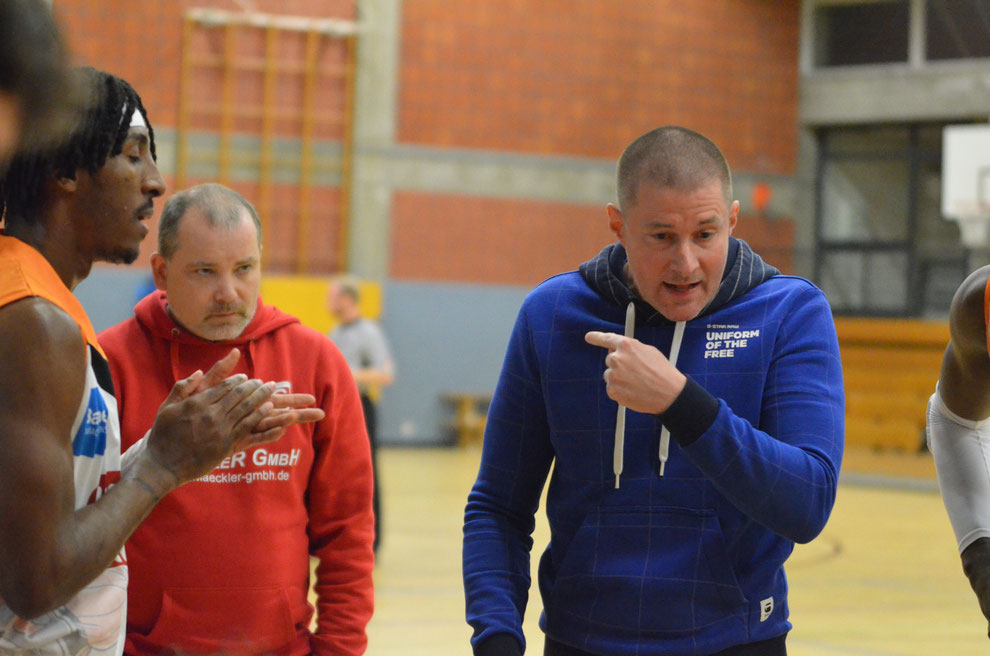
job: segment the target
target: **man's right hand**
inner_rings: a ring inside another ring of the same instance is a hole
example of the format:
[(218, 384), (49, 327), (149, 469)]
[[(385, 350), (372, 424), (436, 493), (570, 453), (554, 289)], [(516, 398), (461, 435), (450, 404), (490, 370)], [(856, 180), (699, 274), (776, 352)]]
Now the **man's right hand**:
[(225, 458), (233, 453), (279, 439), (289, 425), (319, 421), (325, 417), (323, 409), (310, 407), (316, 399), (310, 394), (274, 394), (275, 384), (249, 379), (243, 374), (230, 376), (240, 357), (240, 352), (234, 348), (205, 374), (199, 371), (176, 383), (160, 408), (147, 440), (146, 449), (134, 476), (157, 501), (177, 486), (210, 472)]
[[(204, 375), (200, 371), (176, 383), (169, 396), (160, 408), (148, 439), (147, 450), (153, 461), (173, 477), (172, 488), (212, 471), (223, 459), (235, 451), (236, 447), (274, 407), (269, 399), (275, 390), (274, 384), (249, 379), (243, 373), (224, 378), (216, 384), (211, 384), (215, 379), (228, 373), (238, 359), (231, 353)], [(203, 391), (195, 392), (203, 386), (207, 388)]]
[[(286, 428), (294, 424), (316, 422), (325, 418), (325, 412), (320, 408), (311, 407), (316, 401), (314, 395), (301, 393), (278, 393), (270, 398), (274, 409), (254, 426), (250, 434), (243, 437), (233, 450), (235, 452), (278, 440), (283, 435)], [(178, 382), (165, 402), (182, 400), (194, 394), (205, 391), (221, 383), (233, 370), (240, 358), (240, 351), (235, 348), (217, 363), (203, 376), (198, 371), (188, 378), (189, 384), (180, 386)]]

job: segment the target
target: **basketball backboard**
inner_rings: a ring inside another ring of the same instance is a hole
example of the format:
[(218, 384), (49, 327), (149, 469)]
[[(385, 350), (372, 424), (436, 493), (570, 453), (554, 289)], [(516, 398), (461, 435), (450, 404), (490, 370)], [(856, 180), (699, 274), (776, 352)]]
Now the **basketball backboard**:
[(959, 223), (963, 244), (971, 248), (980, 248), (990, 246), (990, 124), (947, 125), (943, 130), (942, 169), (942, 213), (944, 217)]

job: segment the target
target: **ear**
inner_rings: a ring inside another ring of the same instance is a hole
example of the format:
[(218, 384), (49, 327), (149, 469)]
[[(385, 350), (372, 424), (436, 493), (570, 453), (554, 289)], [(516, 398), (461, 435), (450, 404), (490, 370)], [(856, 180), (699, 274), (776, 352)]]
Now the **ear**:
[(61, 191), (67, 193), (72, 193), (76, 191), (78, 186), (78, 175), (71, 177), (57, 177), (55, 180), (56, 187)]
[(732, 202), (729, 212), (728, 231), (730, 235), (731, 235), (737, 223), (740, 204), (738, 200)]
[(609, 228), (616, 236), (620, 242), (624, 244), (624, 239), (625, 235), (623, 230), (624, 226), (621, 210), (615, 205), (609, 203), (606, 208), (608, 217)]
[(151, 266), (154, 283), (156, 288), (163, 291), (166, 291), (167, 273), (167, 260), (156, 251), (151, 256)]

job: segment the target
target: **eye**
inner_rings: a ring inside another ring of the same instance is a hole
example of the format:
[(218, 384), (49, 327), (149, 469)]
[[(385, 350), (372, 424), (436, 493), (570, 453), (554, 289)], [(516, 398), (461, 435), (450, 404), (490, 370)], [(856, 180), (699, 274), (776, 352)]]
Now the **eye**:
[(254, 267), (252, 264), (246, 264), (238, 267), (237, 270), (238, 273), (244, 274), (248, 273), (252, 271)]
[(193, 271), (198, 276), (208, 276), (213, 274), (213, 270), (208, 268), (198, 268)]
[(142, 158), (142, 151), (136, 144), (128, 143), (125, 146), (122, 152), (129, 162), (133, 164), (137, 164), (141, 162)]

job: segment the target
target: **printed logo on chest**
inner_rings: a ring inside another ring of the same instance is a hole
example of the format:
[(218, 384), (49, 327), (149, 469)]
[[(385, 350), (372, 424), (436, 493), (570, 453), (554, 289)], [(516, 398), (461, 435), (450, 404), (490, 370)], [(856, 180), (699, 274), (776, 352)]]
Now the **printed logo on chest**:
[(736, 357), (738, 351), (749, 348), (760, 335), (760, 330), (742, 330), (739, 325), (731, 324), (707, 324), (706, 329), (704, 359), (731, 358)]
[(105, 455), (107, 440), (107, 424), (109, 420), (109, 413), (108, 408), (98, 388), (91, 388), (86, 410), (81, 423), (72, 441), (73, 455), (92, 457)]

